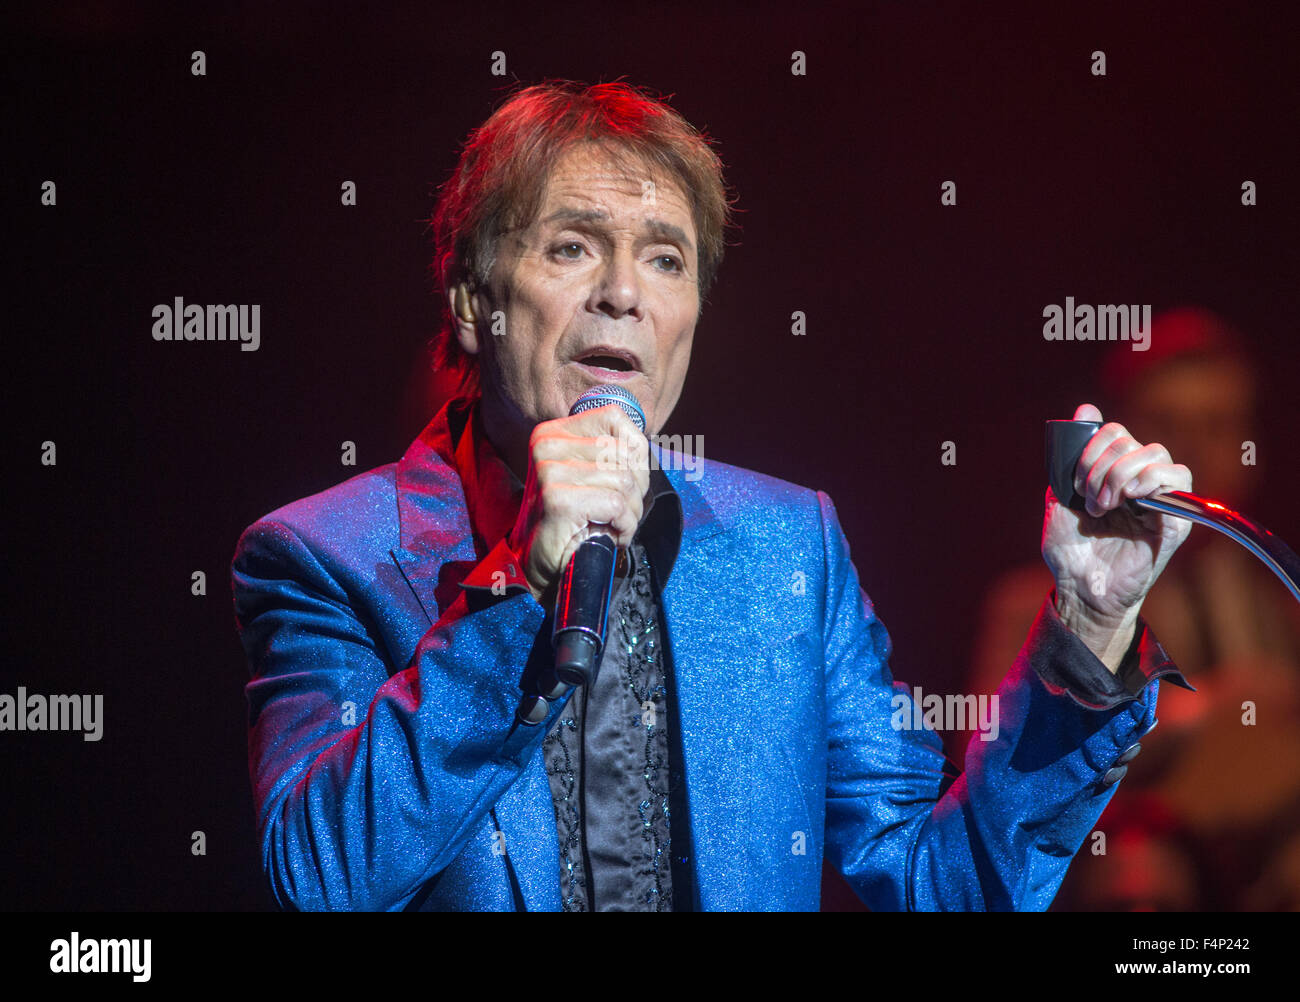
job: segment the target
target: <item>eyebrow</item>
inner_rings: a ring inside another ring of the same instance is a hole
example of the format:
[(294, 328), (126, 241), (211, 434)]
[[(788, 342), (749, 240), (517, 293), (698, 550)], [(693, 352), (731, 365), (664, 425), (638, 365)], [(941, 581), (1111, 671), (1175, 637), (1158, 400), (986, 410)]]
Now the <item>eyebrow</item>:
[[(675, 242), (690, 251), (694, 251), (694, 246), (681, 228), (665, 221), (656, 219), (645, 220), (645, 230), (653, 237), (664, 242)], [(543, 220), (543, 224), (559, 221), (574, 223), (600, 223), (609, 221), (609, 214), (602, 210), (590, 209), (561, 208)]]

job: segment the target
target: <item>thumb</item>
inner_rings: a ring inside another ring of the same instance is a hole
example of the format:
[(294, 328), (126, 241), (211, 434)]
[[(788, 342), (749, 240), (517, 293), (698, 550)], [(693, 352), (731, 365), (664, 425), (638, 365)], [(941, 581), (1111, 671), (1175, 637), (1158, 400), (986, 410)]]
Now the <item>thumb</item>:
[(1081, 421), (1095, 421), (1099, 422), (1103, 421), (1102, 415), (1099, 409), (1090, 403), (1083, 403), (1077, 407), (1072, 420)]

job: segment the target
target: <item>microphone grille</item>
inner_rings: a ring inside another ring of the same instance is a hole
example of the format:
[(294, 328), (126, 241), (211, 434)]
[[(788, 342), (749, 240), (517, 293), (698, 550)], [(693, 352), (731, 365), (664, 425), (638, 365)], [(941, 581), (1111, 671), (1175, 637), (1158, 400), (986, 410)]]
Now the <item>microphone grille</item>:
[(618, 404), (636, 426), (641, 433), (645, 434), (646, 424), (644, 413), (638, 400), (633, 394), (621, 386), (613, 384), (602, 384), (591, 388), (580, 395), (570, 410), (570, 416), (589, 410), (613, 404)]

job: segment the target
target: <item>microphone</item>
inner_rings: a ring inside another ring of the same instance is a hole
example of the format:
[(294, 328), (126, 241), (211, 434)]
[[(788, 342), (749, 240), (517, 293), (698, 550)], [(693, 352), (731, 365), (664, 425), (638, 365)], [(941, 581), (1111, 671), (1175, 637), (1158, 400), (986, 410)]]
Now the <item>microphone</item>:
[[(607, 617), (612, 590), (617, 548), (609, 535), (599, 532), (581, 543), (565, 568), (558, 587), (552, 640), (555, 652), (555, 675), (559, 682), (570, 686), (594, 684), (606, 636)], [(644, 434), (646, 425), (644, 413), (635, 395), (618, 385), (602, 384), (585, 391), (571, 407), (570, 416), (611, 404), (619, 405), (640, 431)]]
[[(1127, 506), (1134, 511), (1146, 509), (1185, 519), (1218, 531), (1241, 545), (1265, 564), (1283, 583), (1296, 599), (1300, 601), (1300, 557), (1281, 539), (1257, 522), (1217, 501), (1188, 492), (1171, 490), (1146, 497), (1128, 499)], [(1046, 462), (1049, 484), (1058, 502), (1074, 510), (1085, 511), (1085, 501), (1073, 488), (1074, 472), (1088, 442), (1102, 425), (1095, 421), (1049, 420), (1046, 424)]]

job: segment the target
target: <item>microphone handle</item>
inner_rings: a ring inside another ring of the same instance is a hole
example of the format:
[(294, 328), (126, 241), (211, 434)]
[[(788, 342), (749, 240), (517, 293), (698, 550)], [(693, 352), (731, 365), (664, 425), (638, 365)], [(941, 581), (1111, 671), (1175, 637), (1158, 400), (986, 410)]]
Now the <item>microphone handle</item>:
[(552, 640), (555, 650), (555, 674), (559, 681), (569, 686), (591, 685), (595, 682), (606, 637), (607, 619), (618, 548), (610, 536), (601, 532), (583, 541), (572, 556), (562, 576), (558, 587)]

